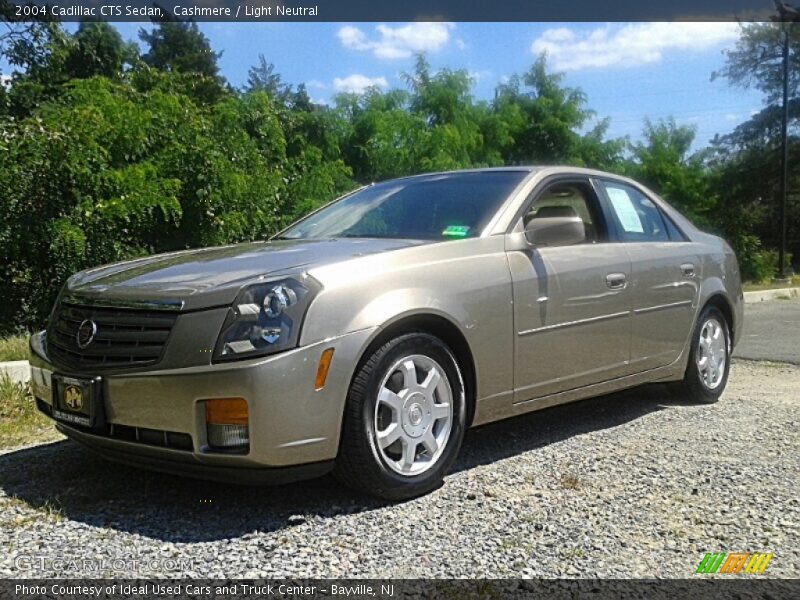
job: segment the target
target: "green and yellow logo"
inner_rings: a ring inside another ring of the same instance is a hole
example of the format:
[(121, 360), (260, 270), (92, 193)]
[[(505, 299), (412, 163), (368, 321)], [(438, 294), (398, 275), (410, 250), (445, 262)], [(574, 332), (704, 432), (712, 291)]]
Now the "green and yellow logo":
[(773, 553), (748, 553), (706, 553), (697, 568), (696, 573), (710, 574), (714, 573), (735, 574), (742, 572), (746, 574), (763, 574), (768, 565), (773, 557)]

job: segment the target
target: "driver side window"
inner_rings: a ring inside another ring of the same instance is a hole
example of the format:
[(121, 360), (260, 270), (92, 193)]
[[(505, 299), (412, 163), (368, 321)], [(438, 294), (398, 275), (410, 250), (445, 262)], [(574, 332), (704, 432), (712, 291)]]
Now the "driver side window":
[(526, 228), (533, 219), (557, 217), (579, 217), (583, 223), (585, 234), (585, 243), (590, 244), (605, 240), (604, 228), (599, 215), (598, 205), (594, 193), (588, 183), (580, 182), (559, 182), (551, 185), (539, 193), (523, 217), (523, 224)]

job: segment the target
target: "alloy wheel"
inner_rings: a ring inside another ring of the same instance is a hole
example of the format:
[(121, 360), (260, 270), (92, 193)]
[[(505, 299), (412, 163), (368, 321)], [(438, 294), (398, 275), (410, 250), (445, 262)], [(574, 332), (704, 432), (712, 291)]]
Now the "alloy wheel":
[(717, 318), (711, 316), (702, 325), (696, 355), (697, 368), (701, 381), (706, 388), (710, 390), (716, 389), (724, 378), (728, 357), (727, 338), (723, 326)]
[(416, 354), (401, 358), (388, 370), (379, 389), (374, 416), (374, 429), (376, 446), (385, 464), (396, 473), (406, 476), (419, 475), (434, 466), (442, 455), (451, 433), (453, 418), (453, 393), (445, 371), (436, 361), (427, 356)]

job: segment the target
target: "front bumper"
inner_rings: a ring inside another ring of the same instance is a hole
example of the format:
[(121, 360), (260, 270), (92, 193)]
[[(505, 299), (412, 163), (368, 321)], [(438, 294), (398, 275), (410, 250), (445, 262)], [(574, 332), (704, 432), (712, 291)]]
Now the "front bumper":
[(55, 427), (63, 434), (107, 459), (124, 464), (176, 475), (232, 483), (258, 485), (278, 485), (320, 476), (332, 471), (334, 460), (328, 460), (285, 467), (252, 467), (244, 466), (207, 464), (196, 460), (192, 453), (154, 447), (91, 434), (63, 423), (58, 422)]
[[(249, 482), (281, 482), (319, 475), (330, 469), (338, 450), (341, 422), (348, 389), (355, 366), (375, 329), (367, 329), (339, 336), (269, 357), (245, 361), (103, 376), (103, 401), (108, 428), (106, 432), (95, 433), (59, 422), (56, 427), (65, 434), (111, 459), (168, 472), (219, 480)], [(211, 450), (207, 445), (204, 399), (242, 396), (248, 403), (250, 446), (245, 454), (232, 454)], [(98, 374), (69, 372), (59, 369), (48, 359), (40, 337), (32, 338), (32, 387), (39, 409), (49, 416), (52, 405), (51, 376), (55, 372), (81, 377), (89, 377)], [(333, 347), (334, 353), (325, 386), (315, 391), (315, 378), (321, 353)]]

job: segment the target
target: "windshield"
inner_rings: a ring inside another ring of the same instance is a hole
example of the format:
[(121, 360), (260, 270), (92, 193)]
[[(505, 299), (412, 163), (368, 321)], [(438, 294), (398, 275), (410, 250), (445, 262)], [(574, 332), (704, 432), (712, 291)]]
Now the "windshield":
[(482, 171), (432, 175), (390, 181), (370, 186), (340, 200), (309, 216), (281, 234), (278, 239), (311, 239), (343, 237), (424, 239), (429, 240), (454, 239), (478, 236), (507, 197), (529, 172), (521, 171)]

